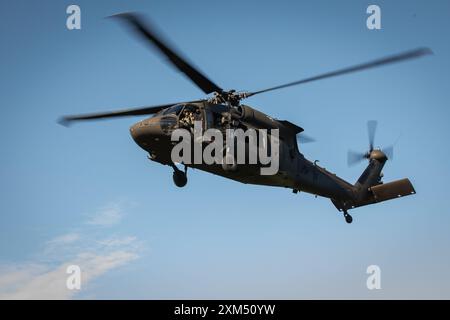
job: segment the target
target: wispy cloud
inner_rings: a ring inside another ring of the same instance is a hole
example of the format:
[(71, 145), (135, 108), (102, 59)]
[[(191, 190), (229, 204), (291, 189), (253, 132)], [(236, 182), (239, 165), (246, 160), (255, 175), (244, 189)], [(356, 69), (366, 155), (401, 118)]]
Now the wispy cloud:
[(108, 227), (117, 224), (122, 220), (123, 216), (123, 211), (119, 203), (113, 203), (103, 207), (99, 210), (90, 216), (86, 223), (90, 225), (101, 226)]
[[(103, 227), (117, 224), (123, 218), (123, 211), (119, 204), (106, 206), (91, 216), (86, 223), (94, 226), (98, 226), (103, 228), (91, 228), (81, 227), (75, 232), (68, 232), (46, 241), (38, 258), (31, 261), (0, 266), (0, 299), (69, 299), (81, 292), (94, 280), (109, 271), (124, 265), (138, 258), (142, 248), (141, 242), (134, 236), (117, 236), (106, 235)], [(69, 265), (78, 265), (81, 270), (81, 290), (71, 290), (67, 288), (66, 283), (68, 276), (66, 272)]]
[(111, 238), (100, 240), (98, 242), (100, 245), (108, 247), (114, 247), (126, 245), (130, 245), (134, 243), (136, 243), (137, 238), (133, 236), (126, 236), (128, 237), (118, 238)]
[(17, 270), (12, 271), (10, 265), (9, 271), (5, 268), (0, 268), (0, 299), (69, 299), (79, 292), (78, 290), (71, 290), (66, 287), (66, 282), (69, 275), (66, 273), (68, 265), (76, 265), (80, 267), (82, 288), (87, 285), (94, 279), (102, 275), (108, 271), (116, 268), (138, 258), (138, 253), (123, 249), (114, 251), (102, 253), (84, 252), (78, 253), (74, 259), (53, 267), (33, 264), (22, 266)]
[(80, 239), (80, 234), (73, 232), (65, 234), (56, 237), (52, 239), (47, 242), (47, 245), (51, 246), (55, 245), (62, 245), (72, 243)]

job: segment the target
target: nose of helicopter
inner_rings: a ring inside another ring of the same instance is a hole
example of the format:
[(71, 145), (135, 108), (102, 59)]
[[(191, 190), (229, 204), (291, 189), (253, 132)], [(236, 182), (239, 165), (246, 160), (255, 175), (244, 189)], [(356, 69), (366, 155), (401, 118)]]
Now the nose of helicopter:
[(158, 141), (163, 134), (159, 119), (155, 118), (149, 118), (136, 123), (130, 127), (130, 133), (134, 141), (141, 147), (145, 149), (147, 147), (154, 141)]

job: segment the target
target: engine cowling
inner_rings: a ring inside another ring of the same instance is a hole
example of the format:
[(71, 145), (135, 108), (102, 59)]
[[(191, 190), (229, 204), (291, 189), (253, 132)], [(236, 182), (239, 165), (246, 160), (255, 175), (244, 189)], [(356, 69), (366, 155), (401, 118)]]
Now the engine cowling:
[(257, 128), (277, 129), (281, 128), (279, 122), (269, 117), (263, 113), (248, 106), (244, 105), (241, 105), (234, 109), (232, 113), (232, 117), (237, 120), (247, 123)]

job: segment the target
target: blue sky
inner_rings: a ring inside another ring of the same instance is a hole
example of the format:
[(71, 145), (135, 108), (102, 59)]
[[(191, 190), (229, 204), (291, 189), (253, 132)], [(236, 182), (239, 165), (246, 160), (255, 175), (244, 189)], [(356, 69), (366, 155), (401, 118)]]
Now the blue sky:
[[(449, 1), (353, 1), (56, 1), (2, 1), (0, 5), (1, 60), (0, 132), (2, 151), (0, 159), (0, 297), (99, 298), (290, 298), (450, 298), (450, 252), (450, 206), (448, 200), (449, 117), (450, 83), (450, 45), (446, 37), (449, 28), (450, 8)], [(225, 89), (256, 90), (421, 46), (431, 47), (435, 54), (419, 60), (322, 81), (253, 97), (246, 102), (276, 118), (289, 120), (301, 126), (318, 141), (301, 147), (304, 155), (353, 183), (366, 165), (347, 168), (346, 155), (348, 148), (364, 151), (367, 147), (366, 120), (379, 119), (376, 146), (395, 144), (395, 159), (384, 167), (385, 181), (409, 177), (417, 190), (416, 196), (353, 210), (354, 223), (348, 226), (329, 200), (306, 194), (292, 194), (289, 190), (241, 184), (198, 171), (190, 171), (188, 186), (180, 190), (173, 185), (170, 168), (147, 161), (145, 152), (132, 142), (128, 129), (139, 117), (79, 124), (67, 129), (55, 123), (60, 115), (204, 98), (203, 93), (115, 22), (103, 17), (123, 11), (144, 12), (200, 69)], [(69, 292), (64, 288), (66, 264), (80, 263), (84, 278), (81, 291)], [(66, 7), (74, 2), (81, 7), (82, 30), (66, 30)], [(371, 31), (366, 28), (366, 7), (378, 3), (382, 13), (382, 30)], [(374, 263), (382, 269), (381, 291), (366, 289), (366, 268)]]

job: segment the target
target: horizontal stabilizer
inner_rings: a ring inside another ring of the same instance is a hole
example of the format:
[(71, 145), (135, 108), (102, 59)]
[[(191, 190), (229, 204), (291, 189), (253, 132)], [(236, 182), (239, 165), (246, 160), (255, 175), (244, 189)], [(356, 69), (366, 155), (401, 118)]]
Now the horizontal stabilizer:
[(387, 183), (375, 185), (367, 189), (369, 192), (362, 198), (350, 200), (343, 202), (333, 199), (331, 199), (333, 203), (339, 211), (353, 209), (359, 207), (381, 202), (415, 194), (416, 192), (409, 179), (403, 179)]
[(373, 195), (375, 202), (380, 202), (397, 198), (403, 197), (409, 195), (415, 194), (416, 193), (409, 179), (406, 178), (399, 180), (371, 187), (369, 190)]

